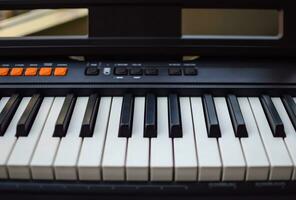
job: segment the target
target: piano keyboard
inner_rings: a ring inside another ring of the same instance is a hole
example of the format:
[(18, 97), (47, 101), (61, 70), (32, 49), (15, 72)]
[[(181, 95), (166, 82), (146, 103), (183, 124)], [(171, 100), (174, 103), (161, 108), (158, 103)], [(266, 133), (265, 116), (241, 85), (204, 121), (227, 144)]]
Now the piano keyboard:
[(43, 97), (38, 94), (26, 98), (16, 94), (9, 97), (2, 97), (0, 101), (0, 179), (44, 180), (123, 181), (247, 181), (270, 180), (296, 180), (296, 99), (288, 95), (281, 97), (272, 97), (265, 95), (258, 97), (238, 97), (231, 95), (224, 97), (214, 97), (208, 94), (200, 97), (185, 97), (174, 94), (158, 97), (152, 94), (145, 96), (135, 96), (130, 95), (109, 97), (96, 95), (77, 97), (72, 94), (62, 97)]

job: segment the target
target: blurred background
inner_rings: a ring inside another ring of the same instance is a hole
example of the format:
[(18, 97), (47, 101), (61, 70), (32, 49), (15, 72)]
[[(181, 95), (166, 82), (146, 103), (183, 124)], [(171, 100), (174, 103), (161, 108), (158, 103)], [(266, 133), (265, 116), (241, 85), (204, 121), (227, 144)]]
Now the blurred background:
[[(251, 10), (225, 9), (221, 10), (215, 9), (184, 9), (182, 12), (182, 33), (184, 36), (205, 35), (260, 35), (274, 36), (279, 34), (279, 12), (276, 10)], [(54, 9), (56, 10), (45, 9), (41, 10), (6, 10), (0, 11), (0, 37), (14, 37), (37, 36), (68, 35), (88, 35), (88, 9)]]
[(0, 11), (0, 37), (13, 37), (36, 36), (64, 35), (87, 35), (88, 19), (88, 9), (40, 9), (38, 10), (10, 10)]

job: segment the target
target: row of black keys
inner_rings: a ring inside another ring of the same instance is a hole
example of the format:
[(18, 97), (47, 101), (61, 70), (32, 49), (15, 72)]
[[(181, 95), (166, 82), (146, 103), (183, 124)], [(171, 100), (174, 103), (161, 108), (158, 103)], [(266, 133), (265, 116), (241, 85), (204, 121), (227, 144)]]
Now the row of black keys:
[[(41, 95), (35, 93), (32, 97), (29, 103), (17, 124), (16, 136), (27, 136), (35, 119), (43, 99)], [(182, 137), (182, 129), (179, 99), (178, 95), (174, 94), (168, 95), (169, 137), (173, 138), (178, 137)], [(63, 137), (66, 135), (75, 104), (76, 98), (73, 94), (66, 95), (66, 97), (55, 125), (54, 137)], [(145, 104), (145, 118), (144, 137), (157, 137), (157, 103), (156, 96), (152, 94), (147, 94)], [(134, 97), (130, 94), (126, 94), (123, 99), (118, 137), (131, 137), (132, 132), (133, 112)], [(97, 94), (93, 94), (89, 98), (81, 129), (80, 137), (92, 137), (99, 105), (100, 99)], [(274, 136), (275, 137), (285, 137), (284, 125), (275, 108), (270, 97), (266, 95), (262, 95), (260, 99)], [(219, 123), (214, 102), (212, 95), (203, 95), (203, 103), (205, 114), (206, 123), (208, 131), (208, 137), (221, 137)], [(239, 105), (238, 101), (235, 95), (227, 95), (227, 102), (234, 130), (236, 137), (247, 137), (248, 135), (246, 127)], [(0, 114), (0, 135), (3, 136), (21, 100), (20, 96), (16, 94), (12, 95)], [(296, 105), (292, 97), (288, 95), (284, 95), (282, 99), (289, 116), (295, 128), (296, 128)]]

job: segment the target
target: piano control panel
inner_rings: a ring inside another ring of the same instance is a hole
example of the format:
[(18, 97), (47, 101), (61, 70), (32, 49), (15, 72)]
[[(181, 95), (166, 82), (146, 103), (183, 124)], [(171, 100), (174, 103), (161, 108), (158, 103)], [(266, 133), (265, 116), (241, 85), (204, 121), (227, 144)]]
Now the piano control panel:
[(8, 83), (22, 82), (27, 83), (50, 83), (74, 83), (119, 83), (117, 82), (130, 83), (137, 82), (142, 83), (165, 82), (163, 83), (178, 82), (196, 82), (196, 78), (198, 75), (198, 64), (193, 62), (38, 62), (40, 63), (26, 62), (19, 63), (11, 62), (2, 62), (0, 65), (0, 82), (4, 81)]
[(33, 60), (29, 60), (0, 61), (0, 83), (11, 84), (83, 84), (147, 84), (151, 85), (162, 84), (234, 84), (296, 84), (296, 75), (290, 72), (294, 69), (296, 64), (294, 61), (284, 60), (279, 61), (261, 60), (223, 59), (197, 59), (199, 60), (182, 62), (178, 61), (140, 61), (84, 61), (62, 60)]

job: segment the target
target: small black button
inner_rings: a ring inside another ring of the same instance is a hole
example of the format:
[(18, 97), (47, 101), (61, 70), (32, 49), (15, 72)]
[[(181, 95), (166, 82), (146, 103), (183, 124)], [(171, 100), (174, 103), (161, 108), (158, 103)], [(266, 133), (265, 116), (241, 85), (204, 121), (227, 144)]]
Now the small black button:
[(114, 73), (116, 75), (127, 75), (128, 73), (128, 72), (127, 68), (123, 67), (116, 67)]
[(196, 74), (198, 73), (196, 68), (185, 68), (184, 71), (184, 75), (192, 75), (190, 76), (194, 75), (198, 75)]
[(177, 76), (178, 75), (182, 75), (182, 70), (179, 68), (169, 68), (168, 71), (169, 75)]
[(100, 71), (97, 67), (87, 67), (85, 71), (85, 75), (98, 75)]
[(158, 69), (154, 68), (149, 68), (145, 69), (145, 75), (158, 75)]
[(140, 68), (133, 68), (131, 69), (130, 70), (130, 75), (142, 75), (143, 74), (143, 70)]

